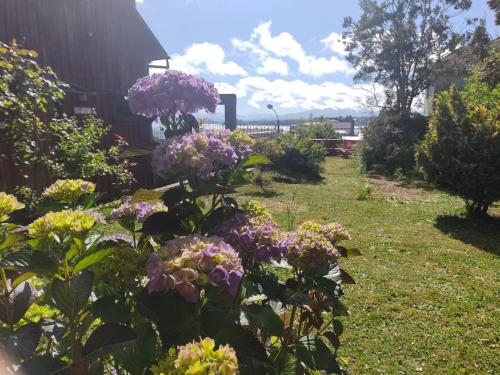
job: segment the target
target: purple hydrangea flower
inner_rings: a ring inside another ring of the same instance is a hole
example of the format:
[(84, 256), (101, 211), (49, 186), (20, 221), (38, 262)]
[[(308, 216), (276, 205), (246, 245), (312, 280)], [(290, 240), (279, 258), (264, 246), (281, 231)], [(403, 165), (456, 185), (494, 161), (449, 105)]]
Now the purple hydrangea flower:
[(140, 223), (144, 223), (152, 214), (160, 212), (164, 212), (168, 210), (166, 206), (161, 202), (149, 202), (131, 203), (131, 198), (128, 198), (119, 208), (113, 209), (111, 215), (113, 219), (118, 220), (126, 219), (131, 220), (135, 220)]
[(132, 112), (149, 118), (173, 115), (180, 113), (185, 114), (193, 113), (203, 110), (214, 113), (218, 104), (220, 103), (220, 98), (217, 90), (213, 84), (201, 78), (175, 70), (166, 70), (166, 72), (154, 74), (138, 79), (134, 85), (129, 89), (126, 99), (129, 103)]
[(153, 168), (155, 172), (162, 176), (174, 175), (179, 173), (195, 175), (205, 179), (209, 179), (215, 171), (233, 167), (238, 163), (239, 158), (233, 146), (226, 140), (226, 132), (216, 132), (208, 131), (198, 133), (175, 136), (159, 144), (153, 154)]
[(272, 259), (278, 261), (287, 254), (287, 242), (282, 240), (281, 232), (275, 224), (267, 220), (261, 221), (242, 213), (238, 213), (230, 220), (223, 223), (214, 229), (213, 233), (222, 237), (238, 251), (243, 260), (256, 263), (261, 262), (270, 262)]
[(182, 238), (178, 238), (167, 242), (160, 252), (151, 254), (147, 266), (147, 274), (150, 280), (148, 286), (149, 292), (174, 289), (189, 302), (197, 302), (202, 288), (209, 284), (224, 288), (231, 294), (236, 294), (243, 275), (243, 268), (237, 252), (228, 244), (216, 237), (203, 237), (190, 236)]

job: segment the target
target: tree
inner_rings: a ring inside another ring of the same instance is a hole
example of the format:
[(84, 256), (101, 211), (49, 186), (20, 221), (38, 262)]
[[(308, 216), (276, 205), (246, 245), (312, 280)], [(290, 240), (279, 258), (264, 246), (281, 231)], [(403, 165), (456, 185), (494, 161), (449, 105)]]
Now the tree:
[(491, 9), (496, 12), (496, 24), (499, 25), (500, 25), (500, 0), (488, 0), (488, 4)]
[(365, 130), (363, 134), (360, 153), (362, 162), (366, 169), (370, 171), (374, 171), (388, 175), (392, 175), (399, 171), (407, 174), (413, 172), (415, 167), (415, 145), (421, 141), (425, 133), (427, 123), (427, 119), (422, 115), (415, 113), (406, 115), (393, 111), (383, 110), (377, 118), (373, 120)]
[(417, 162), (426, 179), (441, 188), (461, 197), (465, 200), (469, 215), (485, 215), (490, 205), (500, 198), (500, 106), (500, 84), (491, 90), (487, 84), (481, 82), (476, 77), (467, 82), (465, 89), (461, 92), (454, 86), (439, 95), (429, 124), (428, 131), (422, 143), (417, 149)]
[(440, 58), (447, 51), (453, 36), (449, 20), (454, 14), (470, 8), (471, 0), (360, 0), (359, 4), (363, 14), (359, 20), (355, 21), (350, 17), (345, 18), (344, 22), (347, 57), (357, 70), (355, 81), (372, 81), (382, 85), (386, 90), (387, 106), (399, 113), (409, 113), (416, 98), (428, 85), (433, 62)]

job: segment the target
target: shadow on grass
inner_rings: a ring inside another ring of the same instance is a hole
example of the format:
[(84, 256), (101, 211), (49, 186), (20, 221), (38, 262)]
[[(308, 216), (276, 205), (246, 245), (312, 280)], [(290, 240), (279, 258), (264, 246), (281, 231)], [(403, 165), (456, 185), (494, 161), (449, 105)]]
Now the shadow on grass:
[(414, 188), (421, 189), (427, 191), (432, 191), (436, 188), (431, 184), (423, 180), (417, 176), (404, 176), (401, 178), (397, 178), (393, 176), (381, 174), (371, 172), (367, 173), (367, 177), (374, 179), (380, 180), (384, 179), (391, 182), (395, 183), (396, 186), (404, 188)]
[(271, 198), (279, 196), (284, 194), (282, 192), (278, 192), (274, 190), (262, 190), (258, 191), (251, 191), (242, 193), (242, 195), (246, 196), (262, 198)]
[(302, 170), (294, 170), (290, 168), (285, 166), (281, 166), (273, 165), (268, 169), (273, 175), (272, 179), (277, 182), (281, 183), (292, 184), (312, 184), (314, 185), (323, 183), (324, 177), (315, 173), (311, 172), (308, 173)]
[(500, 256), (500, 217), (472, 218), (457, 216), (448, 216), (439, 216), (435, 225), (438, 229), (456, 239), (468, 244), (470, 244), (483, 250)]

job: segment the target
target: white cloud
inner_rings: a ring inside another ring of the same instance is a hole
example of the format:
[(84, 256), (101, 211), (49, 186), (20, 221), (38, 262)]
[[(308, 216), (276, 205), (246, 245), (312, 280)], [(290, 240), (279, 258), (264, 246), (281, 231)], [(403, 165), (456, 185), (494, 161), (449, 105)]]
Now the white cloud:
[(240, 50), (249, 52), (257, 56), (263, 63), (271, 56), (282, 58), (288, 58), (297, 62), (300, 73), (312, 76), (317, 78), (326, 74), (339, 72), (349, 74), (353, 72), (353, 69), (345, 59), (332, 56), (328, 58), (324, 57), (317, 57), (307, 54), (300, 43), (289, 33), (283, 32), (275, 36), (272, 35), (271, 30), (272, 22), (268, 21), (257, 26), (253, 31), (249, 40), (245, 41), (237, 39), (233, 39), (232, 43), (234, 47)]
[(347, 52), (345, 51), (345, 47), (344, 42), (342, 38), (342, 35), (335, 32), (333, 32), (330, 34), (325, 38), (321, 40), (321, 43), (323, 43), (325, 47), (325, 49), (327, 49), (337, 54), (342, 56), (346, 56)]
[(261, 108), (270, 102), (275, 104), (282, 108), (323, 109), (340, 109), (361, 110), (366, 109), (365, 104), (368, 87), (365, 85), (349, 86), (342, 83), (328, 82), (324, 82), (320, 84), (308, 83), (302, 80), (295, 80), (289, 81), (281, 79), (272, 80), (259, 76), (251, 76), (240, 79), (235, 85), (224, 83), (216, 83), (216, 87), (223, 93), (235, 93), (239, 98), (246, 97), (250, 106), (257, 108)]
[(220, 45), (205, 42), (191, 45), (182, 55), (178, 54), (173, 55), (170, 61), (170, 68), (193, 74), (198, 74), (207, 72), (215, 75), (238, 76), (246, 76), (247, 72), (239, 65), (233, 61), (225, 61), (226, 59), (225, 53)]
[(261, 66), (257, 68), (257, 73), (265, 75), (266, 74), (278, 74), (283, 76), (287, 76), (289, 72), (288, 71), (288, 66), (287, 62), (277, 58), (268, 57), (263, 59)]

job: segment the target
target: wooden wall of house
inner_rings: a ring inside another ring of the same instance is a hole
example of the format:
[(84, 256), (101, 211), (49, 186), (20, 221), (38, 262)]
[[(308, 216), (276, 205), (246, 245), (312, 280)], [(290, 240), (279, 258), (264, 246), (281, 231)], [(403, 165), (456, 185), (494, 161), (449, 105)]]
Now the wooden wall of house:
[(40, 64), (52, 66), (62, 80), (89, 91), (112, 92), (124, 94), (136, 79), (148, 73), (147, 65), (151, 60), (164, 58), (166, 54), (137, 11), (133, 0), (0, 0), (0, 41), (10, 41), (15, 39), (26, 47), (40, 52)]
[[(75, 91), (68, 92), (63, 104), (63, 112), (73, 116), (75, 107), (91, 107), (96, 109), (97, 113), (113, 129), (103, 142), (103, 146), (108, 146), (113, 143), (116, 135), (121, 135), (133, 148), (152, 143), (151, 120), (131, 115), (124, 97), (129, 87), (139, 78), (148, 74), (148, 63), (153, 60), (165, 58), (166, 53), (136, 10), (134, 0), (0, 0), (0, 40), (7, 43), (15, 39), (26, 48), (33, 49), (39, 53), (38, 62), (42, 65), (52, 67), (60, 79), (70, 84)], [(16, 168), (8, 158), (2, 158), (0, 162), (0, 189), (11, 189), (22, 181)], [(149, 158), (142, 156), (135, 158), (139, 165), (136, 169), (136, 177), (141, 185), (150, 186), (152, 182), (152, 175)], [(36, 186), (45, 186), (51, 181), (46, 172), (35, 173)], [(0, 154), (8, 151), (5, 136), (0, 132)], [(110, 180), (100, 179), (101, 190), (109, 189)]]

